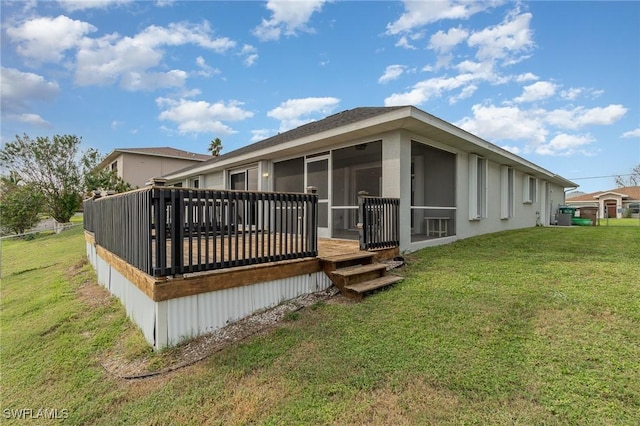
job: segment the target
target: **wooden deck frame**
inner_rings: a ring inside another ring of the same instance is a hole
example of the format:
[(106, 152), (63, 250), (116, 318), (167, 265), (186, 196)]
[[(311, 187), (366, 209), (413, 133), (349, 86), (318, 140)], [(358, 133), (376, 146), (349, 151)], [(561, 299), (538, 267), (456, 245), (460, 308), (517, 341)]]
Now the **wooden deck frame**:
[[(85, 239), (87, 243), (96, 247), (96, 252), (99, 256), (139, 289), (148, 297), (155, 302), (237, 287), (313, 273), (323, 271), (322, 258), (328, 256), (359, 252), (358, 241), (352, 240), (318, 239), (318, 256), (301, 259), (286, 260), (254, 265), (228, 268), (211, 271), (186, 274), (181, 277), (153, 277), (141, 271), (107, 250), (96, 245), (93, 235), (85, 230)], [(398, 255), (400, 249), (396, 248), (374, 251), (376, 260), (387, 260)]]

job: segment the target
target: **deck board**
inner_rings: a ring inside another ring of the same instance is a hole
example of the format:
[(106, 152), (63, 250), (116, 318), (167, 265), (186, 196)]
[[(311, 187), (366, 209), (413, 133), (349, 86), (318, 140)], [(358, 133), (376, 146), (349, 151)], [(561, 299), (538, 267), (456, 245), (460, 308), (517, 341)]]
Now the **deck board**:
[[(258, 233), (242, 234), (235, 236), (218, 236), (214, 238), (193, 238), (191, 244), (187, 238), (183, 243), (183, 260), (185, 265), (192, 265), (231, 261), (235, 259), (240, 260), (245, 260), (270, 256), (279, 256), (283, 259), (287, 258), (288, 250), (303, 251), (307, 243), (300, 237), (293, 237), (278, 233), (264, 234)], [(359, 242), (352, 240), (337, 240), (325, 238), (318, 238), (318, 257), (336, 256), (359, 252)], [(170, 265), (171, 249), (172, 240), (167, 240), (167, 264)], [(155, 253), (155, 240), (153, 249), (154, 257), (154, 264), (156, 264)]]

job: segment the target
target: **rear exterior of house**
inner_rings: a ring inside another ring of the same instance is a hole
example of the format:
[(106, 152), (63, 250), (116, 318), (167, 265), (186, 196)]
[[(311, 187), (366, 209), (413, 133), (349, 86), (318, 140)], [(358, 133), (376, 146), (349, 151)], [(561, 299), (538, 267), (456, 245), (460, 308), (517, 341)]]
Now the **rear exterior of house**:
[(522, 158), (412, 106), (357, 108), (339, 113), (165, 176), (168, 185), (221, 189), (256, 191), (305, 192), (310, 186), (318, 189), (318, 233), (319, 237), (358, 239), (358, 194), (400, 199), (400, 251), (409, 251), (486, 233), (553, 223), (558, 206), (564, 204), (564, 189), (577, 185)]
[(174, 172), (189, 166), (203, 162), (211, 158), (210, 156), (186, 151), (168, 147), (157, 147), (155, 148), (122, 148), (113, 150), (98, 166), (98, 169), (106, 169), (115, 171), (119, 177), (134, 187), (144, 187), (151, 176), (158, 176)]
[(289, 299), (336, 285), (343, 294), (359, 297), (366, 292), (395, 283), (402, 278), (387, 274), (383, 261), (401, 253), (480, 234), (553, 223), (557, 208), (564, 203), (564, 188), (577, 186), (569, 181), (412, 106), (351, 109), (155, 179), (152, 187), (84, 202), (87, 256), (97, 272), (99, 283), (122, 301), (129, 315), (156, 349), (202, 334)]

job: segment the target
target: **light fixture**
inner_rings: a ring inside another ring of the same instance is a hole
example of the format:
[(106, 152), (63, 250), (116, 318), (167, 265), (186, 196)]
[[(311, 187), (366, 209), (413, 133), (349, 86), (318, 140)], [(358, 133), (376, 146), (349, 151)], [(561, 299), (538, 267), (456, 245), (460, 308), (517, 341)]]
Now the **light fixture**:
[(366, 149), (367, 145), (368, 144), (357, 144), (359, 145), (355, 145), (355, 149), (361, 151)]
[(263, 172), (262, 175), (263, 178), (268, 178), (269, 176), (269, 172)]

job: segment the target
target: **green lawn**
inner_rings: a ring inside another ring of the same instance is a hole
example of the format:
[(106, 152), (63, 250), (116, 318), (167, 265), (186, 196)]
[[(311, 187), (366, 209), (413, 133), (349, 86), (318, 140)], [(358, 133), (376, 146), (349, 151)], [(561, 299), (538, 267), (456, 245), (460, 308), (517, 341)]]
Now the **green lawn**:
[(63, 410), (69, 424), (498, 424), (596, 424), (637, 425), (640, 409), (640, 229), (617, 227), (575, 227), (571, 228), (537, 228), (487, 235), (421, 251), (408, 257), (404, 283), (372, 295), (357, 304), (321, 304), (301, 311), (276, 329), (233, 346), (200, 363), (163, 376), (131, 382), (114, 378), (100, 364), (101, 354), (118, 346), (129, 359), (150, 351), (118, 302), (96, 303), (86, 296), (96, 277), (83, 260), (84, 242), (80, 228), (30, 241), (2, 241), (1, 359), (2, 412), (5, 419), (12, 410), (45, 408)]

